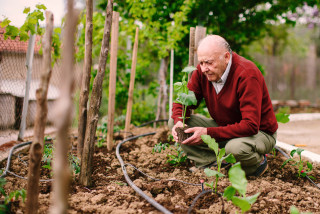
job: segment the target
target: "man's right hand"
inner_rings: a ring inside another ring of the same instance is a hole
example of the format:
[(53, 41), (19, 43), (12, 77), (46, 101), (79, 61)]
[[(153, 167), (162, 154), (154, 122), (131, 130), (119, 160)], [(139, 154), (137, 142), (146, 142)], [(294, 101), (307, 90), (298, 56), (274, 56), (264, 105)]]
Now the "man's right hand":
[(172, 131), (172, 135), (175, 141), (178, 142), (178, 139), (177, 132), (174, 130), (178, 127), (183, 127), (183, 123), (180, 121), (179, 121), (173, 126)]

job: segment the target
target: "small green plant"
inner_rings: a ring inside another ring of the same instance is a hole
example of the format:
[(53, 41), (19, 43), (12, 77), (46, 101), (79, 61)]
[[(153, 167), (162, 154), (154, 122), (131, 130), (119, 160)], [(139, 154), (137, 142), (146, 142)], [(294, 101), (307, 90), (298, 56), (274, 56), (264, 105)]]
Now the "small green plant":
[[(300, 148), (299, 148), (292, 150), (290, 153), (290, 158), (289, 158), (286, 160), (284, 162), (281, 167), (282, 168), (289, 162), (295, 162), (291, 165), (293, 166), (297, 166), (298, 168), (298, 177), (304, 177), (309, 173), (312, 171), (313, 167), (311, 163), (307, 161), (306, 163), (307, 165), (307, 170), (304, 170), (304, 168), (303, 163), (304, 163), (302, 159), (301, 154), (304, 150)], [(297, 160), (293, 159), (293, 157), (296, 152), (299, 157), (299, 160)], [(315, 179), (313, 176), (309, 176), (310, 178)]]
[(181, 71), (186, 73), (184, 74), (181, 82), (177, 82), (174, 84), (174, 88), (178, 96), (176, 100), (178, 103), (182, 104), (183, 108), (182, 116), (179, 118), (182, 118), (183, 122), (183, 128), (185, 125), (185, 123), (187, 106), (194, 105), (198, 104), (197, 103), (197, 100), (193, 91), (190, 91), (187, 86), (187, 74), (195, 70), (196, 70), (196, 68), (192, 66), (188, 66)]
[[(245, 176), (245, 172), (241, 169), (241, 166), (239, 162), (238, 162), (231, 167), (228, 174), (229, 174), (229, 179), (231, 183), (231, 186), (228, 186), (225, 190), (223, 195), (227, 200), (231, 200), (233, 204), (241, 209), (242, 213), (244, 213), (249, 210), (250, 210), (251, 206), (257, 199), (260, 193), (258, 193), (252, 196), (246, 196), (247, 186), (247, 180)], [(241, 196), (235, 196), (237, 192)]]
[(156, 143), (153, 149), (152, 148), (152, 153), (158, 152), (156, 153), (161, 153), (162, 149), (163, 151), (170, 146), (168, 145), (170, 144), (166, 143), (159, 142), (157, 145)]
[(5, 213), (8, 211), (8, 207), (7, 207), (9, 203), (15, 201), (13, 200), (18, 200), (20, 196), (22, 198), (23, 202), (25, 202), (26, 194), (26, 190), (22, 189), (21, 190), (17, 190), (13, 191), (8, 194), (6, 193), (4, 189), (4, 185), (6, 184), (6, 180), (4, 178), (0, 178), (0, 193), (4, 198), (4, 204), (0, 204), (0, 213)]
[(43, 168), (46, 168), (50, 170), (52, 169), (51, 163), (53, 158), (53, 153), (54, 147), (53, 149), (53, 144), (45, 144), (44, 149), (42, 160), (44, 163)]
[(224, 160), (228, 163), (234, 163), (237, 161), (231, 153), (226, 156), (224, 156), (225, 154), (225, 148), (219, 149), (219, 147), (218, 143), (216, 143), (215, 139), (208, 135), (202, 135), (201, 138), (208, 146), (211, 149), (215, 152), (216, 156), (217, 167), (218, 167), (217, 171), (207, 168), (204, 170), (205, 174), (209, 177), (214, 176), (216, 177), (215, 182), (216, 183), (212, 182), (211, 184), (207, 183), (204, 184), (209, 187), (216, 193), (217, 193), (217, 185), (219, 178), (225, 176), (225, 175), (221, 173), (221, 165)]
[(289, 116), (290, 116), (289, 111), (290, 113), (290, 108), (288, 107), (281, 107), (283, 108), (279, 108), (277, 115), (276, 113), (276, 118), (278, 122), (284, 123), (288, 123), (290, 121)]
[(174, 145), (176, 149), (170, 149), (173, 150), (176, 154), (177, 155), (169, 154), (167, 155), (168, 159), (167, 162), (173, 165), (177, 166), (186, 161), (188, 156), (184, 155), (184, 153), (179, 143), (176, 142)]
[(71, 171), (72, 169), (73, 174), (79, 174), (80, 172), (80, 161), (78, 157), (72, 154), (69, 155), (69, 160)]

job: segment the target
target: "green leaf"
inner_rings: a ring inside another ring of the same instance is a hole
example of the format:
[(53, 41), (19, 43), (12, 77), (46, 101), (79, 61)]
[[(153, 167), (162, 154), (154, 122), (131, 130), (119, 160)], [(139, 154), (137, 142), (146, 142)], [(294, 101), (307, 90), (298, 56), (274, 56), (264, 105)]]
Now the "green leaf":
[(213, 180), (211, 183), (212, 184), (205, 182), (205, 185), (211, 188), (213, 188), (214, 184)]
[(208, 147), (212, 149), (215, 153), (217, 156), (219, 149), (218, 151), (219, 147), (218, 143), (216, 143), (215, 139), (208, 135), (201, 135), (201, 137), (204, 142), (204, 143), (208, 144)]
[(246, 200), (252, 205), (257, 199), (257, 197), (261, 194), (259, 193), (255, 194), (256, 195), (246, 197)]
[(277, 121), (282, 123), (286, 123), (290, 121), (289, 116), (291, 115), (284, 113), (277, 113), (276, 116)]
[(184, 93), (180, 93), (178, 96), (177, 100), (181, 102), (182, 105), (188, 106), (192, 105), (196, 105), (197, 103), (196, 96), (195, 98), (194, 92), (190, 91), (189, 90), (188, 94)]
[(283, 168), (288, 162), (292, 160), (291, 158), (286, 160), (285, 160), (283, 164), (282, 163), (281, 168)]
[(225, 154), (225, 148), (221, 148), (223, 149), (220, 149), (218, 156), (218, 158), (220, 161)]
[(23, 11), (24, 14), (28, 14), (30, 11), (30, 7), (25, 7), (25, 9)]
[(310, 171), (313, 169), (313, 165), (309, 162), (307, 162), (307, 166)]
[(290, 210), (290, 214), (300, 214), (299, 210), (294, 206), (291, 206)]
[(292, 158), (297, 151), (295, 148), (294, 151), (293, 149), (290, 153), (290, 155)]
[(5, 18), (0, 24), (1, 27), (3, 28), (7, 27), (10, 23), (11, 21), (7, 18)]
[(204, 171), (207, 176), (210, 177), (215, 176), (219, 177), (223, 177), (226, 176), (221, 173), (217, 171), (209, 169), (210, 168), (206, 168)]
[(243, 198), (239, 198), (234, 196), (234, 197), (231, 198), (232, 202), (242, 210), (242, 212), (244, 212), (248, 211), (251, 207), (250, 203)]
[(185, 67), (182, 71), (182, 72), (186, 72), (189, 73), (195, 70), (197, 70), (197, 68), (193, 66), (189, 66)]
[(221, 161), (224, 160), (229, 163), (236, 163), (236, 160), (232, 153), (229, 154), (221, 159)]
[(37, 8), (40, 10), (42, 9), (45, 10), (47, 9), (45, 5), (43, 4), (37, 4), (36, 7)]
[(296, 151), (299, 156), (301, 156), (301, 154), (304, 150), (305, 149), (298, 148)]
[(227, 198), (227, 200), (231, 200), (231, 198), (235, 195), (236, 191), (236, 189), (234, 187), (230, 186), (228, 186), (224, 191), (223, 196)]
[(231, 167), (229, 171), (229, 179), (232, 184), (232, 185), (243, 197), (246, 193), (247, 183), (247, 180), (245, 176), (245, 172), (241, 169), (241, 166), (239, 162), (238, 162)]

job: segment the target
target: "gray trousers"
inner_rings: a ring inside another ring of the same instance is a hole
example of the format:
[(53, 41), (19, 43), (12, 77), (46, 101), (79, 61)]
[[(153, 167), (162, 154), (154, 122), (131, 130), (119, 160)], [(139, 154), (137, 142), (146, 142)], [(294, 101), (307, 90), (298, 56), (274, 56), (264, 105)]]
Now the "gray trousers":
[[(271, 152), (276, 143), (276, 133), (270, 135), (262, 131), (260, 131), (255, 135), (247, 137), (242, 137), (236, 138), (221, 142), (218, 142), (220, 148), (225, 147), (226, 154), (232, 153), (238, 162), (240, 162), (243, 170), (249, 175), (255, 172), (259, 166), (264, 154)], [(204, 144), (193, 146), (180, 144), (183, 150), (189, 159), (193, 160), (197, 168), (198, 167), (202, 167), (216, 161), (216, 157), (213, 151), (207, 145), (203, 143)], [(201, 115), (191, 115), (191, 117), (187, 120), (186, 124), (190, 127), (219, 127), (214, 120), (205, 117)], [(173, 119), (170, 119), (168, 123), (170, 130), (174, 125)]]

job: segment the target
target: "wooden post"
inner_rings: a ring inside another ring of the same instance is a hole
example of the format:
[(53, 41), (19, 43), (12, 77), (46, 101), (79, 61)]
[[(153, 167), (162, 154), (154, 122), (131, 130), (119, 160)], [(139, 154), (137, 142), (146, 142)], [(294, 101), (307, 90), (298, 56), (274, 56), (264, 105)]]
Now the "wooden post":
[[(26, 75), (25, 95), (23, 100), (23, 104), (21, 120), (18, 136), (18, 139), (19, 141), (23, 141), (25, 129), (26, 129), (26, 120), (28, 111), (29, 97), (30, 86), (31, 82), (32, 74), (32, 69), (34, 53), (34, 48), (35, 44), (36, 34), (31, 34), (30, 32), (30, 37), (29, 39), (27, 52), (26, 59), (27, 74)], [(35, 31), (37, 31), (37, 25), (35, 25)]]
[(66, 20), (63, 39), (62, 62), (63, 78), (61, 78), (60, 95), (59, 99), (55, 102), (55, 124), (57, 128), (57, 141), (55, 144), (55, 150), (53, 166), (53, 176), (54, 180), (53, 185), (53, 200), (52, 206), (50, 209), (50, 213), (54, 214), (61, 213), (67, 213), (68, 205), (68, 199), (70, 183), (70, 174), (68, 156), (69, 144), (70, 146), (69, 130), (72, 120), (73, 106), (73, 102), (72, 98), (74, 89), (74, 52), (75, 48), (74, 45), (75, 41), (76, 29), (80, 12), (74, 9), (74, 4), (73, 0), (68, 0), (67, 5), (67, 9)]
[(130, 127), (129, 128), (131, 121), (132, 106), (133, 102), (133, 93), (135, 80), (135, 76), (137, 59), (138, 43), (138, 39), (139, 29), (137, 26), (136, 30), (135, 39), (133, 50), (132, 62), (131, 69), (130, 79), (129, 92), (127, 105), (127, 109), (125, 125), (125, 138), (126, 136), (127, 138)]
[(114, 11), (113, 13), (111, 37), (111, 41), (110, 60), (110, 67), (109, 86), (109, 90), (108, 111), (108, 116), (107, 131), (108, 129), (107, 138), (107, 148), (110, 152), (113, 148), (113, 138), (114, 118), (115, 104), (116, 82), (117, 60), (118, 42), (119, 20), (119, 13)]
[(80, 95), (79, 108), (79, 113), (78, 134), (77, 155), (80, 161), (81, 159), (82, 153), (85, 136), (87, 119), (87, 111), (88, 111), (87, 107), (90, 87), (91, 70), (92, 62), (92, 36), (93, 26), (92, 22), (93, 10), (93, 4), (92, 0), (86, 0), (86, 21), (85, 44), (85, 57), (84, 62), (85, 64), (82, 79)]
[(170, 119), (172, 114), (173, 98), (173, 85), (174, 69), (174, 51), (175, 50), (171, 49), (171, 53), (170, 68), (170, 86), (169, 103), (169, 118), (167, 119)]
[(43, 151), (44, 134), (47, 118), (48, 107), (47, 106), (47, 95), (49, 83), (51, 76), (52, 69), (51, 64), (51, 48), (53, 28), (53, 15), (50, 11), (46, 11), (46, 30), (43, 39), (42, 43), (43, 51), (43, 56), (42, 71), (41, 76), (40, 85), (36, 92), (37, 103), (36, 114), (34, 129), (34, 138), (29, 151), (29, 165), (27, 185), (26, 213), (31, 214), (39, 212), (38, 211), (39, 181), (40, 177), (40, 165), (42, 157)]
[(191, 66), (195, 66), (194, 63), (195, 46), (195, 28), (193, 27), (190, 28), (189, 44), (189, 60), (188, 65)]
[(206, 29), (205, 27), (197, 26), (196, 25), (195, 36), (195, 42), (194, 46), (195, 44), (194, 53), (194, 66), (197, 66), (198, 63), (197, 50), (199, 43), (201, 40), (202, 39), (206, 36)]
[(111, 28), (112, 16), (113, 4), (113, 0), (108, 0), (108, 3), (106, 11), (106, 17), (104, 27), (104, 33), (102, 41), (101, 49), (100, 53), (98, 71), (93, 83), (92, 91), (92, 95), (90, 101), (87, 123), (84, 145), (82, 155), (81, 164), (80, 179), (80, 183), (85, 186), (92, 186), (92, 181), (91, 177), (92, 173), (92, 163), (94, 148), (96, 130), (98, 122), (99, 116), (99, 109), (101, 104), (103, 79), (104, 79), (107, 60), (109, 49), (110, 34)]

